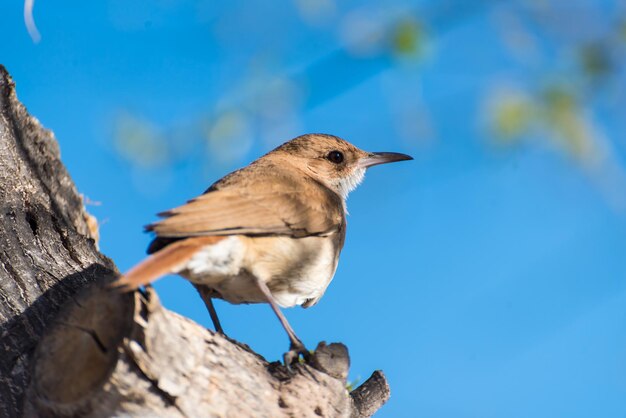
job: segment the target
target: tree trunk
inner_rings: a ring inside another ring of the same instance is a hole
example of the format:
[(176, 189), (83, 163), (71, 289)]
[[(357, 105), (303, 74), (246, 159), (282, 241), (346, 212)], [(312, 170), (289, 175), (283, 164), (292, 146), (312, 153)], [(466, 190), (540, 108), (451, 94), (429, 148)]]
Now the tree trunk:
[(57, 417), (155, 416), (172, 417), (220, 416), (306, 417), (371, 416), (389, 397), (389, 390), (383, 374), (377, 371), (362, 385), (349, 394), (345, 382), (349, 365), (347, 349), (341, 344), (319, 345), (310, 364), (297, 364), (292, 373), (279, 363), (270, 363), (244, 345), (212, 332), (162, 307), (155, 292), (150, 287), (144, 292), (121, 294), (108, 290), (106, 286), (118, 274), (113, 262), (97, 251), (97, 223), (85, 210), (82, 200), (61, 161), (58, 146), (51, 132), (42, 128), (17, 100), (12, 80), (4, 68), (0, 68), (0, 417)]

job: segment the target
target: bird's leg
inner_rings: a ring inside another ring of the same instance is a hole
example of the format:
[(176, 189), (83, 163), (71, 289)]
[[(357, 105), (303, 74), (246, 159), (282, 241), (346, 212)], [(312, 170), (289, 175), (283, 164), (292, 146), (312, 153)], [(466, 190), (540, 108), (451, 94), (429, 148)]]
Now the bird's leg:
[(217, 314), (211, 298), (209, 296), (205, 302), (215, 329), (217, 333), (224, 335), (225, 335)]
[(216, 332), (220, 334), (225, 335), (214, 306), (212, 300), (212, 290), (206, 286), (200, 285), (195, 285), (196, 288), (204, 302), (208, 310)]
[(287, 367), (287, 368), (302, 355), (307, 362), (310, 358), (310, 354), (299, 338), (298, 338), (275, 301), (270, 291), (265, 282), (258, 278), (254, 278), (258, 288), (262, 292), (287, 333), (290, 340), (290, 350), (282, 356)]

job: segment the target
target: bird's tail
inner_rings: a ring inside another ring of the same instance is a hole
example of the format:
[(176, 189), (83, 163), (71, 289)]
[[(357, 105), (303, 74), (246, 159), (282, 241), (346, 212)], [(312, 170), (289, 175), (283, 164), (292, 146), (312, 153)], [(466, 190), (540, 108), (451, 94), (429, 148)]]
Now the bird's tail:
[(112, 287), (122, 292), (132, 291), (142, 286), (150, 283), (167, 274), (176, 272), (183, 268), (186, 262), (190, 260), (196, 252), (208, 245), (213, 245), (226, 237), (220, 236), (207, 236), (203, 237), (195, 237), (179, 240), (161, 249), (144, 260), (131, 269), (110, 285)]

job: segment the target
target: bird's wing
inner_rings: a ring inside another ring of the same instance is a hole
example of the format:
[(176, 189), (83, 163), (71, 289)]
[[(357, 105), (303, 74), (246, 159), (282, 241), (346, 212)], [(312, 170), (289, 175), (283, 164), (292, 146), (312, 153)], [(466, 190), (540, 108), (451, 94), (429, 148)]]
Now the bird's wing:
[(258, 176), (245, 176), (245, 184), (231, 180), (221, 187), (219, 182), (204, 194), (181, 206), (160, 214), (164, 219), (148, 226), (147, 229), (156, 233), (158, 237), (170, 238), (214, 235), (285, 235), (299, 237), (314, 235), (323, 235), (340, 229), (344, 222), (343, 204), (340, 197), (324, 186), (309, 178), (300, 178), (297, 182), (275, 173)]

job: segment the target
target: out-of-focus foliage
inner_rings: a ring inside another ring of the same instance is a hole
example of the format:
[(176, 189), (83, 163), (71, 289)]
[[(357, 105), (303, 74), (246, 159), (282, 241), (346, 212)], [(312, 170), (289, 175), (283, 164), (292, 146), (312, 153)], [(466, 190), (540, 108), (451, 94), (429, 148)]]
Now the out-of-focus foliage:
[(154, 121), (139, 117), (132, 113), (124, 111), (116, 116), (112, 134), (114, 149), (119, 155), (140, 169), (152, 170), (165, 167), (182, 161), (197, 153), (198, 146), (207, 135), (202, 128), (202, 120), (180, 126), (176, 126), (166, 129)]
[[(569, 32), (571, 23), (565, 24), (565, 28), (559, 28), (557, 19), (549, 14), (550, 8), (537, 10), (522, 7), (525, 24), (520, 23), (502, 30), (514, 30), (515, 34), (505, 33), (504, 37), (511, 39), (540, 39), (542, 43), (550, 45), (549, 51), (537, 60), (531, 60), (520, 64), (520, 69), (539, 73), (522, 87), (503, 90), (496, 85), (493, 93), (488, 96), (488, 115), (493, 138), (502, 143), (512, 143), (535, 135), (542, 139), (558, 142), (563, 150), (580, 161), (590, 161), (597, 157), (598, 149), (599, 133), (594, 127), (594, 98), (605, 93), (606, 88), (618, 81), (621, 64), (615, 54), (624, 50), (622, 38), (623, 23), (607, 27), (604, 33), (585, 34), (584, 24), (579, 25), (582, 29), (573, 37)], [(523, 44), (508, 43), (512, 49), (529, 47)], [(583, 23), (588, 15), (584, 14), (579, 17)]]
[[(209, 162), (231, 162), (245, 159), (256, 142), (273, 145), (288, 137), (284, 132), (298, 131), (303, 113), (394, 66), (405, 66), (407, 61), (417, 63), (438, 52), (434, 46), (450, 30), (477, 16), (488, 16), (499, 38), (494, 43), (503, 45), (516, 67), (494, 79), (484, 94), (485, 107), (476, 109), (474, 118), (488, 122), (481, 125), (486, 145), (511, 146), (528, 142), (555, 149), (572, 158), (597, 179), (603, 176), (619, 177), (619, 181), (603, 179), (599, 183), (621, 184), (624, 173), (622, 158), (615, 152), (614, 138), (608, 137), (603, 126), (607, 119), (598, 117), (601, 110), (610, 119), (618, 116), (626, 104), (611, 91), (622, 82), (626, 41), (626, 11), (616, 2), (576, 2), (576, 6), (568, 7), (557, 2), (531, 0), (466, 2), (459, 0), (428, 3), (415, 9), (388, 9), (381, 5), (369, 5), (342, 11), (335, 1), (293, 0), (303, 25), (308, 25), (335, 38), (341, 46), (339, 50), (332, 50), (294, 71), (276, 70), (290, 43), (280, 45), (259, 43), (251, 54), (250, 69), (235, 90), (214, 106), (210, 114), (202, 114), (184, 126), (164, 128), (123, 111), (116, 125), (114, 142), (116, 150), (133, 164), (142, 167), (170, 164), (185, 158), (185, 152), (195, 157), (201, 147)], [(396, 134), (417, 145), (438, 131), (419, 93), (411, 94), (389, 94), (389, 106), (398, 124)], [(407, 71), (419, 78), (420, 65), (412, 65)], [(332, 73), (333, 81), (328, 79), (329, 68), (351, 68)], [(184, 135), (188, 136), (184, 148), (175, 145)], [(217, 29), (218, 37), (224, 28), (218, 21)], [(607, 14), (606, 8), (611, 8), (616, 12)], [(414, 128), (416, 123), (426, 128)]]
[(582, 162), (593, 160), (596, 152), (596, 134), (581, 105), (572, 90), (558, 85), (551, 85), (531, 95), (526, 91), (510, 89), (504, 90), (492, 95), (488, 111), (493, 139), (501, 144), (510, 145), (531, 137), (538, 139), (551, 141), (569, 155)]
[[(387, 12), (384, 6), (356, 8), (339, 16), (334, 0), (315, 1), (305, 0), (293, 0), (303, 24), (320, 28), (333, 34), (342, 46), (339, 50), (331, 50), (307, 66), (286, 74), (273, 68), (274, 64), (280, 62), (282, 51), (275, 45), (265, 45), (253, 54), (248, 75), (242, 79), (238, 88), (213, 106), (211, 113), (201, 113), (196, 120), (174, 128), (158, 127), (156, 121), (148, 121), (140, 116), (133, 116), (126, 110), (122, 111), (115, 124), (114, 145), (121, 156), (137, 167), (173, 164), (185, 157), (175, 151), (180, 129), (191, 136), (186, 140), (194, 143), (188, 147), (189, 158), (196, 158), (199, 147), (204, 148), (207, 162), (232, 162), (243, 159), (256, 141), (274, 147), (298, 130), (302, 113), (329, 100), (385, 70), (399, 58), (418, 62), (430, 49), (428, 32), (419, 12), (396, 11)], [(422, 102), (416, 114), (414, 104), (403, 99), (390, 104), (400, 116), (399, 135), (419, 141), (432, 127)], [(330, 68), (355, 68), (352, 72), (337, 72), (335, 81), (328, 82), (327, 72)], [(438, 7), (426, 13), (445, 21)], [(414, 128), (415, 123), (420, 123), (422, 128)], [(449, 19), (458, 17), (456, 12)], [(141, 127), (142, 120), (147, 126)]]
[(206, 147), (209, 158), (212, 156), (228, 161), (236, 161), (242, 159), (247, 153), (251, 146), (251, 139), (253, 136), (249, 124), (249, 120), (243, 112), (237, 111), (224, 112), (211, 124), (207, 124), (205, 133)]
[(624, 33), (626, 10), (617, 2), (577, 2), (576, 7), (564, 8), (553, 2), (541, 1), (516, 1), (507, 6), (500, 6), (494, 13), (494, 18), (511, 56), (518, 60), (517, 75), (497, 81), (485, 98), (488, 135), (494, 144), (509, 145), (530, 141), (559, 150), (577, 162), (599, 186), (609, 200), (622, 210), (626, 208), (623, 190), (626, 185), (626, 172), (618, 138), (610, 137), (604, 125), (622, 117), (626, 97), (622, 95), (626, 46)]
[(492, 126), (495, 131), (496, 139), (507, 144), (515, 140), (519, 140), (530, 128), (533, 117), (534, 111), (532, 99), (521, 91), (509, 89), (510, 90), (499, 91), (492, 96), (493, 102), (488, 110)]
[(166, 137), (158, 132), (158, 128), (148, 121), (138, 119), (130, 114), (124, 113), (117, 118), (115, 127), (114, 136), (114, 143), (116, 151), (123, 157), (129, 160), (141, 167), (147, 168), (158, 167), (168, 162), (171, 158), (172, 153), (169, 146), (171, 142), (166, 140)]
[(581, 45), (578, 52), (578, 59), (580, 63), (583, 74), (591, 78), (596, 78), (596, 79), (608, 76), (614, 70), (612, 60), (606, 45), (596, 42), (593, 42)]
[(393, 47), (396, 52), (403, 55), (419, 55), (423, 52), (426, 34), (422, 25), (418, 20), (410, 19), (399, 21), (393, 31)]

